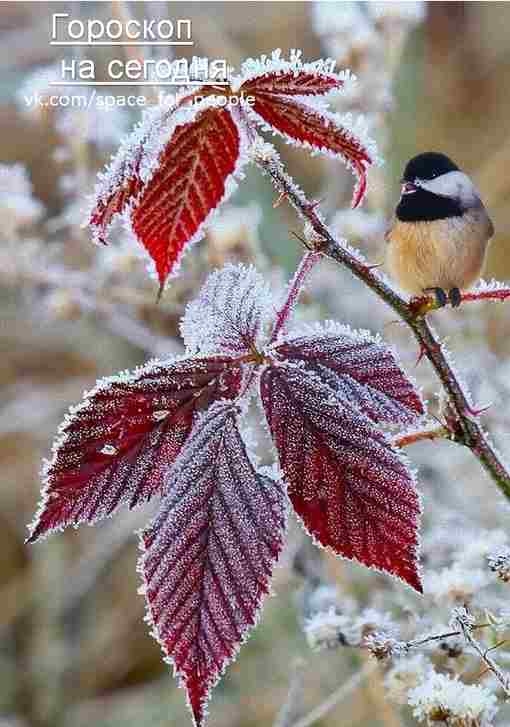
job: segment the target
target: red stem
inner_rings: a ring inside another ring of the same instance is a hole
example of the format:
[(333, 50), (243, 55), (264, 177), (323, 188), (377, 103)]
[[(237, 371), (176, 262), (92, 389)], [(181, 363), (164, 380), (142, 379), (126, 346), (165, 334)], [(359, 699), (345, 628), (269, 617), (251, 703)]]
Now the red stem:
[(272, 332), (270, 342), (272, 343), (275, 341), (287, 322), (296, 304), (305, 281), (314, 266), (321, 256), (320, 252), (308, 251), (302, 258), (293, 278), (289, 284), (286, 300), (277, 315), (276, 321)]

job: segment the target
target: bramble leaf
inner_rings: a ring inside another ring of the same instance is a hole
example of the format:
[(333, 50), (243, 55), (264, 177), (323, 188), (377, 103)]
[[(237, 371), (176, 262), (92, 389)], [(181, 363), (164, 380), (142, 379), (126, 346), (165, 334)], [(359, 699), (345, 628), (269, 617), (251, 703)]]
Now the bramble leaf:
[(341, 116), (304, 100), (284, 96), (252, 93), (256, 101), (247, 108), (247, 113), (268, 130), (276, 131), (287, 140), (308, 148), (317, 153), (324, 153), (335, 158), (340, 158), (357, 177), (357, 182), (353, 196), (352, 207), (358, 206), (364, 198), (367, 185), (366, 172), (374, 160), (373, 144), (367, 140), (363, 141), (367, 132), (359, 126), (353, 125), (351, 115)]
[(145, 132), (137, 130), (134, 139), (121, 148), (118, 158), (104, 175), (96, 193), (97, 201), (90, 217), (90, 223), (99, 241), (105, 242), (109, 226), (117, 215), (128, 216), (134, 232), (154, 260), (161, 289), (170, 273), (175, 271), (185, 249), (203, 235), (203, 228), (212, 213), (229, 195), (235, 187), (234, 175), (246, 161), (242, 156), (241, 128), (228, 110), (219, 107), (213, 96), (193, 105), (171, 110), (151, 124), (147, 122)]
[(266, 325), (275, 317), (275, 310), (271, 290), (260, 274), (251, 266), (226, 264), (222, 269), (210, 274), (198, 295), (187, 307), (181, 325), (181, 333), (188, 351), (193, 353), (198, 352), (205, 354), (219, 352), (237, 355), (252, 352), (261, 344)]
[(324, 377), (301, 363), (278, 362), (266, 368), (261, 377), (261, 395), (266, 417), (288, 488), (288, 493), (295, 510), (312, 536), (325, 547), (330, 547), (335, 553), (397, 576), (421, 592), (421, 585), (417, 563), (417, 533), (420, 511), (420, 504), (413, 477), (405, 462), (378, 428), (358, 407), (357, 397), (347, 398), (341, 386), (334, 386), (331, 377)]
[(329, 321), (309, 328), (303, 334), (291, 333), (274, 348), (277, 356), (287, 360), (304, 362), (307, 368), (330, 380), (332, 385), (346, 399), (355, 403), (358, 409), (375, 422), (402, 424), (411, 424), (424, 413), (424, 404), (413, 383), (400, 366), (394, 352), (381, 341), (365, 331), (355, 333), (348, 327)]
[(241, 370), (235, 360), (227, 357), (191, 358), (163, 363), (153, 362), (130, 374), (124, 374), (103, 379), (65, 419), (59, 431), (60, 437), (55, 441), (53, 459), (45, 465), (42, 503), (30, 530), (29, 543), (57, 529), (85, 522), (91, 523), (111, 514), (123, 503), (132, 508), (164, 493), (166, 472), (179, 452), (191, 430), (196, 414), (218, 399), (233, 398), (238, 394), (241, 382)]
[(237, 427), (235, 406), (221, 402), (211, 407), (195, 426), (192, 434), (168, 474), (168, 491), (158, 516), (142, 536), (143, 553), (140, 565), (154, 635), (171, 661), (185, 688), (196, 725), (201, 725), (210, 691), (217, 682), (256, 621), (264, 595), (268, 592), (273, 567), (281, 551), (285, 526), (286, 498), (282, 484), (256, 473), (250, 461)]
[(239, 90), (247, 95), (256, 95), (270, 99), (276, 95), (293, 96), (324, 96), (334, 91), (341, 90), (345, 82), (349, 77), (348, 73), (338, 74), (316, 71), (291, 71), (283, 72), (273, 71), (266, 72), (262, 71), (258, 76), (250, 77), (241, 84)]
[(254, 94), (276, 94), (290, 96), (324, 96), (333, 91), (341, 91), (345, 84), (353, 82), (354, 78), (347, 69), (339, 73), (334, 72), (335, 62), (330, 59), (307, 62), (303, 62), (301, 51), (295, 50), (291, 51), (289, 60), (282, 58), (281, 50), (274, 50), (270, 57), (264, 55), (259, 59), (248, 58), (242, 65), (240, 76), (238, 80), (239, 91), (244, 92), (246, 96)]

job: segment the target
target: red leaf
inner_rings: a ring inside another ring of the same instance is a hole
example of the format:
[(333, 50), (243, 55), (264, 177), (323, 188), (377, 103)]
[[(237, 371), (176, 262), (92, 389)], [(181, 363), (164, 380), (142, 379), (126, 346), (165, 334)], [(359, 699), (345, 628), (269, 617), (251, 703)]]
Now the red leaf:
[(121, 148), (110, 168), (102, 177), (96, 193), (96, 204), (90, 215), (90, 224), (98, 241), (105, 243), (109, 227), (117, 215), (126, 215), (130, 217), (132, 228), (155, 262), (161, 288), (169, 274), (175, 269), (186, 247), (201, 236), (203, 227), (209, 216), (232, 190), (233, 175), (245, 161), (241, 156), (242, 141), (239, 128), (229, 111), (218, 106), (210, 106), (215, 100), (208, 99), (195, 105), (163, 112), (152, 121), (150, 117)]
[(146, 114), (142, 123), (137, 126), (125, 141), (121, 145), (116, 155), (107, 169), (99, 174), (99, 180), (95, 190), (95, 201), (89, 216), (89, 224), (96, 241), (106, 245), (109, 230), (116, 218), (128, 212), (135, 203), (144, 185), (142, 178), (141, 169), (147, 155), (146, 149), (151, 147), (155, 139), (161, 132), (162, 127), (170, 127), (170, 120), (175, 109), (161, 109), (156, 112)]
[(236, 424), (236, 411), (232, 405), (218, 404), (210, 408), (198, 424), (169, 473), (171, 487), (153, 524), (143, 535), (143, 554), (140, 566), (154, 634), (173, 663), (187, 694), (196, 725), (202, 724), (208, 695), (256, 621), (263, 597), (268, 591), (273, 567), (281, 550), (285, 524), (286, 498), (281, 484), (257, 474), (250, 462)]
[(375, 422), (410, 424), (425, 413), (423, 403), (415, 387), (400, 366), (392, 350), (366, 332), (354, 333), (347, 327), (330, 322), (324, 326), (318, 325), (306, 335), (290, 335), (275, 347), (276, 354), (287, 360), (304, 362), (306, 366), (323, 377), (333, 374), (331, 383), (342, 398), (355, 403), (358, 409)]
[(159, 156), (159, 165), (144, 191), (132, 215), (133, 229), (155, 262), (161, 286), (179, 261), (185, 247), (196, 239), (209, 215), (223, 200), (226, 195), (226, 182), (233, 175), (240, 156), (241, 143), (239, 129), (228, 110), (216, 108), (208, 108), (197, 115), (193, 121), (176, 127), (171, 139)]
[(120, 504), (126, 503), (132, 508), (164, 492), (165, 474), (179, 452), (191, 429), (196, 412), (218, 399), (235, 397), (239, 392), (242, 370), (228, 357), (183, 359), (165, 365), (152, 363), (129, 375), (122, 375), (102, 380), (68, 416), (59, 431), (60, 437), (55, 443), (53, 460), (46, 465), (42, 504), (31, 527), (28, 542), (32, 542), (56, 529), (61, 529), (70, 524), (91, 523), (114, 512)]
[(365, 142), (346, 126), (339, 116), (328, 111), (311, 106), (301, 100), (297, 101), (289, 97), (265, 94), (256, 95), (254, 104), (246, 107), (249, 113), (288, 140), (311, 148), (316, 152), (327, 153), (343, 160), (359, 179), (353, 197), (352, 207), (358, 206), (363, 199), (366, 189), (366, 170), (374, 161), (370, 142)]
[(279, 363), (264, 370), (261, 379), (261, 394), (266, 416), (288, 487), (291, 502), (307, 529), (322, 545), (332, 548), (337, 554), (390, 573), (402, 579), (421, 592), (421, 586), (417, 565), (417, 534), (420, 506), (412, 475), (403, 460), (376, 426), (317, 374), (297, 364)]
[(342, 76), (333, 73), (306, 71), (290, 71), (284, 72), (272, 71), (250, 78), (242, 83), (238, 91), (247, 95), (256, 95), (270, 99), (275, 95), (296, 96), (324, 96), (332, 91), (339, 90), (343, 87), (345, 80)]

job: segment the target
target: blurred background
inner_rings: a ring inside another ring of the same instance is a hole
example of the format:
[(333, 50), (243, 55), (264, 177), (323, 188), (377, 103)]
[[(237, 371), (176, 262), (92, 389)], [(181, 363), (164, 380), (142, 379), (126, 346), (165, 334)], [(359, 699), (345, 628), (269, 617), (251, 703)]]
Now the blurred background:
[[(125, 512), (95, 527), (66, 532), (27, 549), (24, 539), (39, 498), (39, 469), (66, 409), (101, 377), (182, 350), (177, 327), (186, 302), (195, 294), (210, 269), (230, 260), (253, 261), (278, 287), (289, 277), (301, 251), (289, 231), (299, 231), (299, 223), (286, 203), (275, 208), (272, 186), (254, 168), (203, 240), (186, 259), (182, 274), (155, 306), (156, 284), (147, 272), (148, 260), (126, 233), (108, 248), (95, 248), (80, 223), (98, 172), (138, 117), (132, 109), (43, 108), (25, 103), (30, 94), (48, 95), (50, 81), (59, 78), (63, 49), (48, 44), (52, 11), (83, 19), (187, 17), (193, 21), (193, 54), (224, 59), (238, 67), (245, 57), (300, 47), (305, 58), (332, 57), (360, 77), (357, 88), (339, 101), (339, 110), (366, 114), (386, 164), (372, 174), (369, 198), (360, 212), (348, 209), (353, 180), (343, 166), (287, 146), (279, 147), (293, 177), (312, 195), (323, 200), (322, 209), (336, 230), (376, 263), (384, 257), (383, 231), (398, 196), (401, 168), (411, 155), (426, 150), (443, 150), (476, 180), (496, 227), (485, 277), (508, 280), (510, 269), (510, 4), (473, 2), (57, 3), (1, 2), (0, 15), (0, 727), (189, 725), (185, 701), (146, 626), (136, 571), (137, 539), (132, 533), (149, 519), (152, 510)], [(304, 542), (300, 527), (291, 522), (289, 545), (275, 576), (275, 596), (267, 601), (261, 622), (215, 692), (210, 710), (211, 726), (405, 725), (415, 723), (409, 707), (388, 696), (388, 668), (373, 669), (327, 709), (310, 713), (363, 668), (363, 652), (343, 646), (315, 655), (303, 627), (311, 613), (323, 609), (344, 615), (354, 629), (369, 631), (372, 623), (389, 618), (404, 635), (422, 627), (439, 628), (448, 622), (449, 608), (463, 601), (496, 614), (508, 600), (508, 585), (492, 581), (484, 560), (488, 543), (506, 544), (509, 510), (470, 454), (450, 443), (416, 445), (408, 454), (417, 467), (425, 505), (423, 548), (430, 595), (421, 601), (387, 578), (329, 558)], [(448, 342), (478, 405), (492, 404), (485, 421), (503, 452), (509, 454), (510, 308), (478, 304), (435, 314), (435, 325)], [(386, 309), (344, 271), (324, 261), (313, 276), (299, 314), (304, 319), (330, 318), (380, 332), (400, 350), (407, 369), (417, 378), (436, 416), (442, 414), (437, 384), (425, 363), (414, 369), (417, 349)], [(474, 681), (480, 667), (438, 648), (427, 656), (438, 670)], [(84, 49), (100, 70), (112, 56), (112, 49)], [(476, 541), (480, 544), (469, 562), (458, 555)]]

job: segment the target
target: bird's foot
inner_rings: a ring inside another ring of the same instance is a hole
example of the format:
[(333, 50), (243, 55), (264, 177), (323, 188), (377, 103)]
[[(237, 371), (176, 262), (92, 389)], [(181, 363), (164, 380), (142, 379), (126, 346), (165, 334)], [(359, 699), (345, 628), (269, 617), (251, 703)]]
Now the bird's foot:
[[(448, 297), (446, 292), (442, 288), (438, 287), (425, 288), (423, 292), (427, 294), (432, 293), (435, 298), (436, 307), (441, 308), (446, 306), (448, 302)], [(455, 289), (452, 289), (452, 293)]]
[(450, 289), (448, 296), (452, 307), (455, 308), (461, 305), (462, 297), (461, 290), (457, 287), (453, 287), (455, 288)]
[[(432, 311), (444, 307), (448, 301), (447, 293), (441, 288), (437, 287), (432, 287), (423, 289), (424, 295), (411, 298), (409, 305), (412, 312), (415, 317), (423, 317)], [(433, 297), (429, 296), (432, 292)]]

